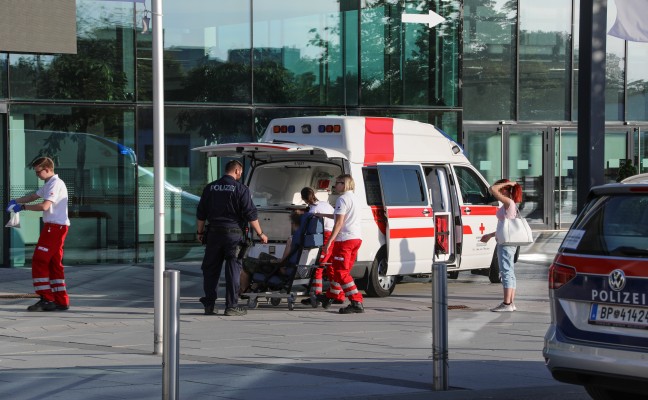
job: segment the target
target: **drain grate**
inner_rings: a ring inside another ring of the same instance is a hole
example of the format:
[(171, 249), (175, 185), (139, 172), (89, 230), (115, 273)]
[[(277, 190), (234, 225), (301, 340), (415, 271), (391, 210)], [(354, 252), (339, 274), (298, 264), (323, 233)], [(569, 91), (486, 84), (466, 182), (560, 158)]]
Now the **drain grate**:
[(0, 299), (14, 299), (33, 298), (39, 298), (40, 296), (36, 294), (0, 294)]
[(448, 305), (448, 310), (455, 310), (468, 309), (469, 307), (465, 305)]

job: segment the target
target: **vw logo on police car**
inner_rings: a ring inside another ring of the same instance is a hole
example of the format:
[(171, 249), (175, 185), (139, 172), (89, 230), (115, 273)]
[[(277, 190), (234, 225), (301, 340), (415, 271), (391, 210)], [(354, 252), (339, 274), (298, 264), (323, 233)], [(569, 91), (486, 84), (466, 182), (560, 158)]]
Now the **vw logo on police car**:
[(625, 273), (621, 269), (616, 269), (609, 274), (608, 281), (611, 289), (615, 291), (619, 291), (623, 289), (626, 283)]

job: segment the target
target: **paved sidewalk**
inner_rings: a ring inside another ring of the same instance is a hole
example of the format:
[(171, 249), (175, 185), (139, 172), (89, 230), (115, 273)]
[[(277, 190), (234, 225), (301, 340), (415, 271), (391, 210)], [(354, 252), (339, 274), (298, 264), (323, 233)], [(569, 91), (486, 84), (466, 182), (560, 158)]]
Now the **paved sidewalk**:
[[(500, 300), (502, 286), (489, 284), (486, 277), (462, 273), (458, 280), (449, 280), (449, 392), (432, 392), (431, 331), (431, 284), (424, 279), (410, 280), (398, 286), (392, 296), (382, 299), (366, 298), (366, 314), (338, 315), (336, 305), (327, 311), (297, 304), (294, 311), (288, 311), (285, 302), (276, 307), (264, 303), (244, 317), (226, 317), (222, 315), (223, 300), (218, 301), (219, 315), (206, 317), (198, 300), (203, 289), (198, 264), (171, 264), (168, 268), (181, 270), (180, 373), (180, 399), (274, 399), (297, 398), (320, 399), (493, 399), (554, 399), (559, 392), (561, 399), (587, 399), (583, 388), (554, 382), (544, 366), (541, 353), (542, 339), (549, 319), (545, 280), (532, 277), (546, 275), (547, 257), (519, 264), (517, 313), (492, 313), (487, 310)], [(30, 269), (0, 269), (0, 398), (17, 400), (38, 399), (86, 400), (91, 399), (160, 399), (162, 395), (162, 357), (153, 354), (153, 268), (149, 265), (67, 267), (66, 276), (72, 303), (68, 312), (30, 313), (25, 310), (36, 299), (15, 297), (31, 292)]]

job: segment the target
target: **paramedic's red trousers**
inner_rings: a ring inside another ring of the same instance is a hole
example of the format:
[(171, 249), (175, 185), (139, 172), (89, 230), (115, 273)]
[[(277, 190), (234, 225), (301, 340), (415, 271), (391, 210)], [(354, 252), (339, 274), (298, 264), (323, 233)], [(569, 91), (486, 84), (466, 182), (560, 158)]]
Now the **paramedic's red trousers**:
[[(332, 268), (333, 280), (339, 284), (345, 296), (352, 301), (363, 302), (363, 296), (358, 290), (354, 281), (350, 274), (353, 265), (357, 257), (357, 253), (362, 241), (361, 239), (352, 239), (345, 241), (337, 241), (333, 243), (332, 260)], [(332, 298), (336, 298), (339, 294), (331, 284), (327, 293), (327, 297)]]
[(46, 223), (42, 230), (32, 258), (32, 275), (35, 292), (47, 301), (53, 301), (57, 304), (64, 306), (69, 306), (69, 298), (66, 289), (64, 274), (64, 268), (62, 263), (64, 242), (68, 231), (68, 226)]
[[(331, 265), (326, 266), (324, 265), (330, 261), (333, 249), (333, 246), (329, 246), (329, 252), (320, 254), (320, 260), (319, 264), (323, 268), (317, 268), (313, 270), (313, 280), (311, 286), (311, 294), (321, 294), (323, 289), (323, 274), (325, 269), (327, 277), (332, 288), (331, 292), (336, 294), (335, 299), (342, 301), (345, 299), (341, 286), (333, 279), (332, 271), (333, 269)], [(324, 247), (328, 242), (331, 235), (331, 231), (324, 231)]]

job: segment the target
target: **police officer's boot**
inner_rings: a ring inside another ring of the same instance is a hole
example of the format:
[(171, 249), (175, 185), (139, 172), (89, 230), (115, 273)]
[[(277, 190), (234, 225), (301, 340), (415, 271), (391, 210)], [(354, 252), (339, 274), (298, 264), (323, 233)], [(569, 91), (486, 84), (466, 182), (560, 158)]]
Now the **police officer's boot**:
[(339, 313), (343, 314), (356, 313), (364, 313), (364, 310), (363, 303), (356, 301), (351, 301), (351, 304), (344, 308), (339, 308)]

